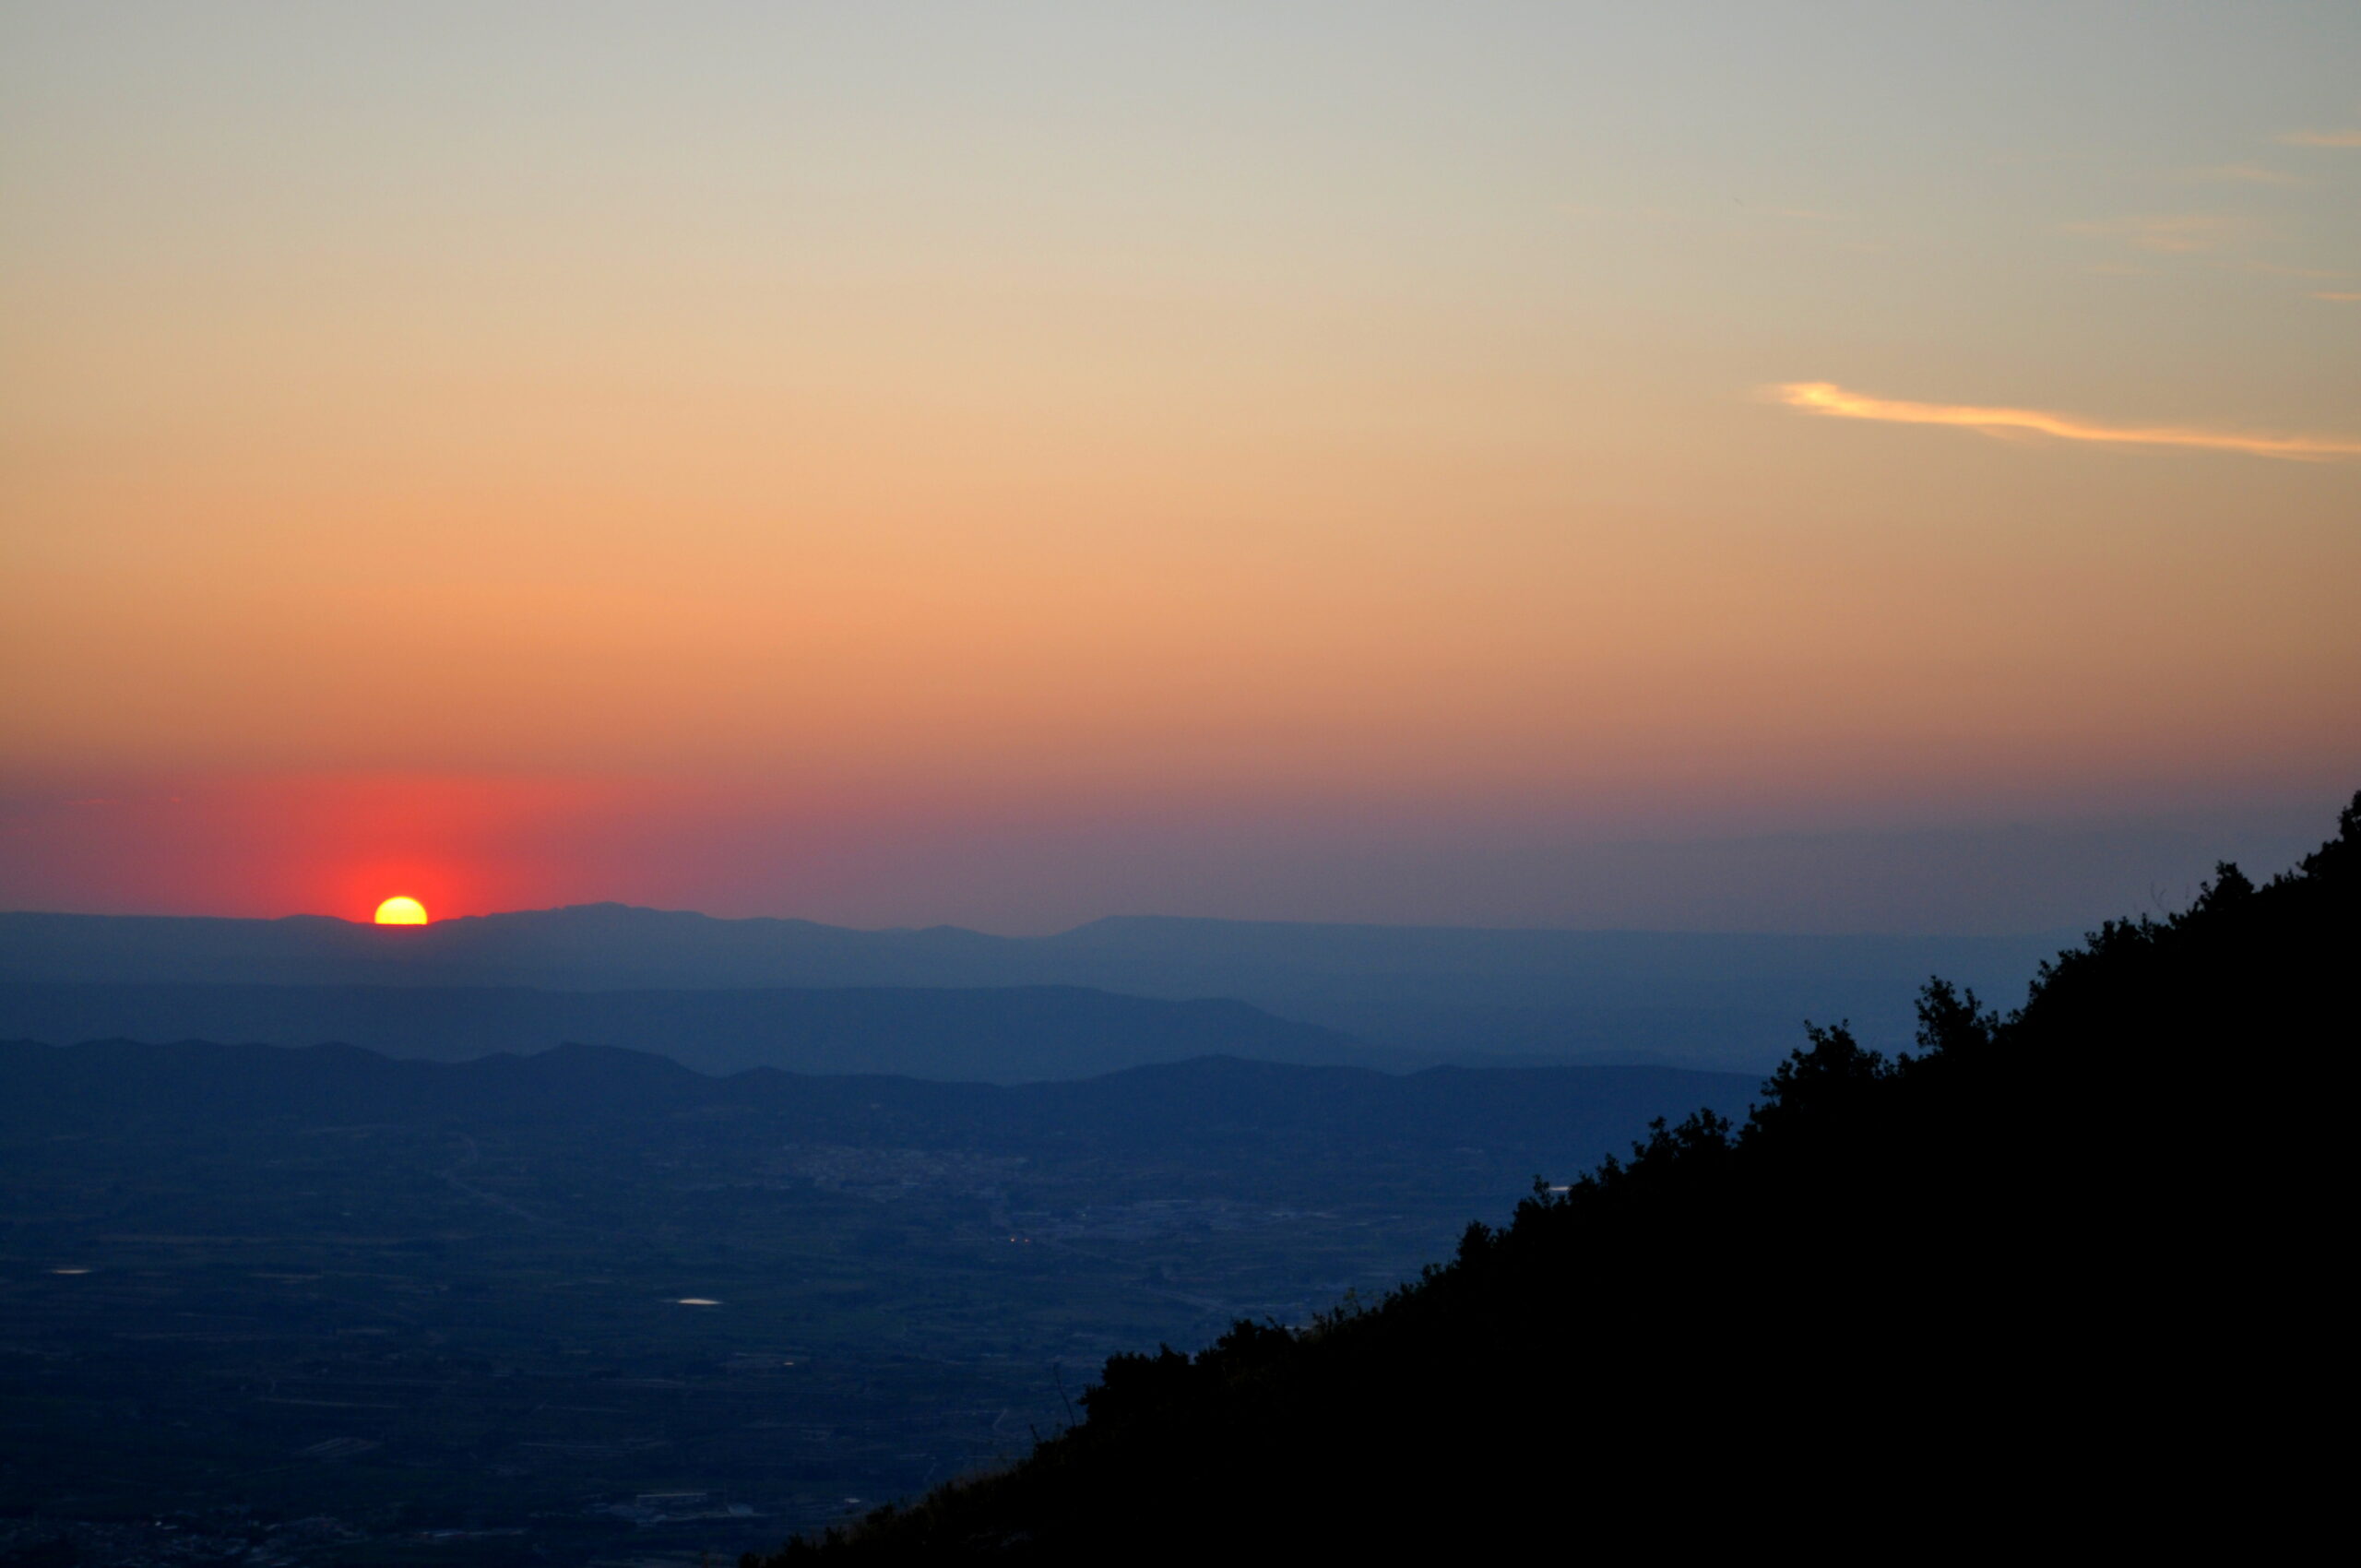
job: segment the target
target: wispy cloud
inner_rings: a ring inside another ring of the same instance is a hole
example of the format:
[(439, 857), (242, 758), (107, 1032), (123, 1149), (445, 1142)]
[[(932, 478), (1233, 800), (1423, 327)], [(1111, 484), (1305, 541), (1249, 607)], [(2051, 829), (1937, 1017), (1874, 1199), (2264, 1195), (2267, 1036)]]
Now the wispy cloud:
[(2361, 291), (2320, 291), (2315, 293), (2314, 297), (2322, 301), (2349, 303), (2361, 303)]
[(2137, 216), (2067, 225), (2070, 232), (2121, 240), (2143, 249), (2170, 254), (2187, 254), (2217, 248), (2240, 236), (2249, 225), (2243, 220), (2213, 212)]
[(2303, 176), (2253, 163), (2241, 163), (2192, 168), (2183, 172), (2183, 178), (2196, 181), (2248, 183), (2283, 186), (2306, 184), (2311, 182)]
[(1680, 220), (1691, 216), (1681, 211), (1665, 207), (1626, 207), (1580, 203), (1557, 203), (1554, 209), (1561, 216), (1585, 220), (1632, 220), (1657, 222)]
[(2243, 264), (2244, 270), (2259, 274), (2310, 279), (2331, 279), (2344, 278), (2349, 274), (2343, 270), (2295, 267), (2286, 265), (2250, 260)]
[(2361, 148), (2361, 128), (2328, 130), (2303, 130), (2285, 133), (2277, 137), (2278, 141), (2285, 145), (2313, 148)]
[(1815, 208), (1752, 205), (1734, 197), (1733, 204), (1753, 217), (1801, 222), (1826, 222), (1838, 220), (1840, 214)]
[(1721, 221), (1726, 219), (1754, 219), (1802, 223), (1826, 223), (1843, 220), (1845, 214), (1814, 208), (1755, 205), (1732, 196), (1729, 208), (1684, 210), (1658, 207), (1623, 208), (1572, 203), (1557, 203), (1554, 209), (1560, 216), (1590, 220), (1627, 220), (1654, 223), (1673, 222)]
[(2070, 415), (2039, 410), (1923, 403), (1874, 398), (1823, 382), (1786, 383), (1773, 389), (1788, 407), (1832, 417), (1904, 423), (1953, 426), (1995, 435), (2023, 432), (2079, 442), (2206, 449), (2294, 460), (2324, 460), (2361, 457), (2361, 440), (2239, 433), (2176, 426), (2131, 426), (2099, 423)]

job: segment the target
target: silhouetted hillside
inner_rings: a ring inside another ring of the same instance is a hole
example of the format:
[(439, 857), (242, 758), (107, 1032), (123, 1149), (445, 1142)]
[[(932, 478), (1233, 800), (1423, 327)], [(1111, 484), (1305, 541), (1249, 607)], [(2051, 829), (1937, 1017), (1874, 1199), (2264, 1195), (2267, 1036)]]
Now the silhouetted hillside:
[[(1223, 996), (1426, 1061), (1478, 1057), (1644, 1061), (1754, 1069), (1774, 1063), (1807, 1011), (1848, 1015), (1866, 1039), (1907, 1039), (1909, 991), (1930, 971), (1988, 987), (2019, 987), (2058, 940), (1461, 930), (1164, 919), (1109, 919), (1047, 938), (1004, 938), (955, 929), (863, 932), (783, 920), (723, 920), (608, 904), (450, 920), (421, 928), (379, 928), (311, 916), (267, 921), (0, 914), (0, 983), (44, 986), (457, 987), (484, 990), (483, 1009), (459, 1031), (482, 1037), (492, 1017), (515, 1017), (532, 1038), (493, 1039), (490, 1050), (546, 1045), (532, 1007), (506, 992), (828, 988), (1083, 987), (1168, 1001)], [(76, 1036), (257, 1038), (295, 1044), (338, 1038), (409, 1051), (415, 1043), (374, 1032), (365, 1011), (352, 1027), (288, 1034), (221, 1027), (217, 1000), (183, 992), (189, 1012), (159, 1013), (172, 992), (108, 1000), (142, 1008), (137, 1028), (92, 1016), (93, 993), (0, 996), (0, 1010), (82, 1004)], [(588, 1028), (558, 1034), (669, 1051), (670, 1025), (634, 1037)], [(0, 1033), (68, 1037), (1, 1013)], [(809, 1064), (758, 1055), (698, 1065)], [(652, 1025), (651, 1002), (611, 1005)], [(873, 1071), (933, 1071), (879, 1060), (859, 1064)], [(294, 1009), (294, 1002), (248, 998), (240, 1006)], [(1196, 1050), (1241, 1051), (1240, 1044), (1201, 1040)]]
[(894, 989), (553, 992), (480, 987), (50, 984), (0, 984), (0, 1036), (58, 1041), (116, 1038), (159, 1042), (196, 1038), (293, 1046), (334, 1042), (362, 1046), (391, 1056), (461, 1060), (501, 1052), (524, 1054), (575, 1040), (658, 1053), (704, 1073), (728, 1073), (759, 1065), (802, 1073), (870, 1073), (998, 1084), (1096, 1075), (1142, 1064), (1219, 1054), (1277, 1062), (1405, 1067), (1412, 1063), (1314, 1026), (1279, 1019), (1240, 1002), (1151, 1000), (1068, 987), (1007, 987), (976, 990)]
[[(2333, 1441), (2310, 1419), (2326, 1360), (2342, 1180), (2340, 1051), (2354, 1039), (2353, 966), (2361, 949), (2361, 795), (2330, 844), (2260, 890), (2226, 863), (2187, 913), (2107, 926), (2044, 968), (2023, 1008), (2003, 1018), (1940, 980), (1920, 994), (1920, 1052), (1891, 1060), (1825, 1027), (1782, 1066), (1743, 1127), (1702, 1111), (1556, 1195), (1537, 1191), (1503, 1229), (1470, 1227), (1453, 1260), (1366, 1313), (1342, 1309), (1306, 1333), (1246, 1321), (1198, 1355), (1116, 1356), (1085, 1398), (1086, 1420), (1008, 1472), (937, 1491), (822, 1549), (852, 1556), (1109, 1562), (1157, 1558), (1501, 1560), (1513, 1552), (1782, 1550), (1912, 1561), (1971, 1548), (2119, 1554), (2169, 1540), (2182, 1550), (2282, 1556), (2305, 1516), (2325, 1511)], [(2337, 1087), (2332, 1124), (2307, 1111), (2321, 1080)]]

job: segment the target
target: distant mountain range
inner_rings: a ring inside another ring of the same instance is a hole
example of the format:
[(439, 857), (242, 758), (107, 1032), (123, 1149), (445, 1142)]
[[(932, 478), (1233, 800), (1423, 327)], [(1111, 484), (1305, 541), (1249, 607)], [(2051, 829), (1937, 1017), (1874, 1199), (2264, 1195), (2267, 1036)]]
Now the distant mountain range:
[(760, 1068), (724, 1076), (701, 1074), (654, 1054), (572, 1045), (526, 1058), (502, 1054), (462, 1063), (397, 1060), (357, 1048), (89, 1042), (71, 1049), (0, 1039), (0, 1138), (70, 1136), (99, 1129), (119, 1138), (144, 1126), (193, 1128), (209, 1134), (277, 1124), (471, 1125), (540, 1123), (569, 1130), (715, 1112), (758, 1117), (769, 1135), (871, 1146), (955, 1147), (1039, 1154), (1049, 1139), (1065, 1158), (1099, 1145), (1131, 1161), (1169, 1154), (1194, 1167), (1220, 1162), (1223, 1149), (1252, 1146), (1303, 1158), (1442, 1150), (1514, 1149), (1548, 1170), (1575, 1171), (1624, 1146), (1652, 1118), (1707, 1108), (1741, 1115), (1759, 1087), (1751, 1076), (1650, 1067), (1433, 1068), (1409, 1075), (1213, 1057), (1145, 1066), (1080, 1081), (1001, 1086), (872, 1075), (798, 1075)]
[(887, 1074), (938, 1080), (1004, 1083), (1086, 1077), (1143, 1065), (1214, 1055), (1302, 1064), (1347, 1064), (1399, 1070), (1418, 1063), (1316, 1026), (1282, 1019), (1234, 1000), (1166, 1001), (1068, 987), (547, 992), (516, 987), (0, 983), (0, 1036), (62, 1043), (119, 1038), (153, 1043), (190, 1039), (294, 1046), (336, 1042), (397, 1057), (456, 1061), (583, 1043), (654, 1052), (703, 1073), (732, 1073), (761, 1066), (804, 1074)]
[[(521, 993), (745, 991), (779, 988), (1084, 988), (1163, 1001), (1232, 998), (1275, 1016), (1251, 1027), (1233, 1014), (1227, 1041), (1200, 1037), (1183, 1055), (1213, 1050), (1292, 1061), (1344, 1061), (1341, 1033), (1376, 1049), (1367, 1061), (1507, 1060), (1659, 1062), (1760, 1072), (1797, 1042), (1802, 1019), (1848, 1017), (1864, 1039), (1892, 1044), (1909, 1037), (1908, 996), (1932, 973), (2011, 1002), (2065, 937), (1800, 936), (1351, 926), (1156, 918), (1107, 919), (1053, 936), (1012, 939), (955, 928), (863, 932), (791, 920), (733, 920), (605, 904), (447, 920), (423, 928), (379, 928), (315, 916), (275, 921), (0, 913), (0, 1031), (51, 1038), (100, 1036), (256, 1038), (294, 1044), (336, 1038), (440, 1055), (407, 1031), (434, 1009), (403, 1014), (389, 1002), (153, 992), (111, 996), (65, 986), (478, 988), (481, 1004), (526, 1028), (496, 1043), (530, 1049), (575, 1038), (670, 1051), (697, 1010), (692, 1003), (611, 1000), (591, 1018)], [(720, 1034), (819, 1047), (805, 1022), (723, 1027)], [(926, 1073), (956, 1045), (910, 1045), (894, 1070)], [(763, 1048), (700, 1064), (819, 1063)], [(1074, 1058), (1071, 1071), (1103, 1071), (1157, 1055), (1146, 1056)], [(922, 1009), (909, 1004), (872, 1033), (897, 1039)], [(1325, 1034), (1271, 1035), (1279, 1019), (1315, 1027)], [(718, 1013), (747, 1021), (757, 1004), (715, 1004)], [(492, 1040), (474, 1025), (445, 1038)], [(277, 1019), (266, 1031), (236, 1021)]]

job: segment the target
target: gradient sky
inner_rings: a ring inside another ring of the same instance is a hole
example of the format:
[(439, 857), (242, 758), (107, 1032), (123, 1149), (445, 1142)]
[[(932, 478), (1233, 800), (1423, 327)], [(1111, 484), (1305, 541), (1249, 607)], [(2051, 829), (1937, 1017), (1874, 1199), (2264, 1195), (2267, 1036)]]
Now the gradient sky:
[(2232, 851), (2272, 858), (2326, 835), (2361, 753), (2361, 6), (2308, 5), (989, 6), (115, 6), (0, 4), (0, 908), (358, 915), (397, 890), (448, 913), (598, 897), (840, 921), (1042, 930), (1121, 911), (1589, 925), (2004, 930), (2096, 919)]

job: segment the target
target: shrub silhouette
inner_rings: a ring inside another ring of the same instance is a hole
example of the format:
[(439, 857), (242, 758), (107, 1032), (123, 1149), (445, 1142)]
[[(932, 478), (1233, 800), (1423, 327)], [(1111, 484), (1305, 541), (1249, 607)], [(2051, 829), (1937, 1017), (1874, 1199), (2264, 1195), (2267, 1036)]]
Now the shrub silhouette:
[(1917, 1051), (1888, 1060), (1837, 1027), (1810, 1027), (1741, 1127), (1701, 1111), (1554, 1194), (1540, 1181), (1506, 1227), (1469, 1226), (1453, 1259), (1368, 1308), (1351, 1302), (1301, 1331), (1242, 1323), (1198, 1354), (1118, 1355), (1083, 1401), (1086, 1419), (1005, 1471), (956, 1483), (767, 1560), (986, 1556), (1025, 1562), (1435, 1556), (1788, 1548), (1892, 1560), (1967, 1549), (2121, 1551), (2142, 1540), (2267, 1553), (2328, 1498), (2328, 1457), (2299, 1417), (2325, 1379), (2328, 1303), (2342, 1301), (2329, 1205), (2342, 1192), (2343, 1059), (2355, 1039), (2354, 979), (2361, 954), (2361, 794), (2332, 841), (2262, 888), (2224, 863), (2188, 911), (2108, 924), (2043, 967), (2023, 1008), (2003, 1017), (1939, 979), (1919, 996)]

